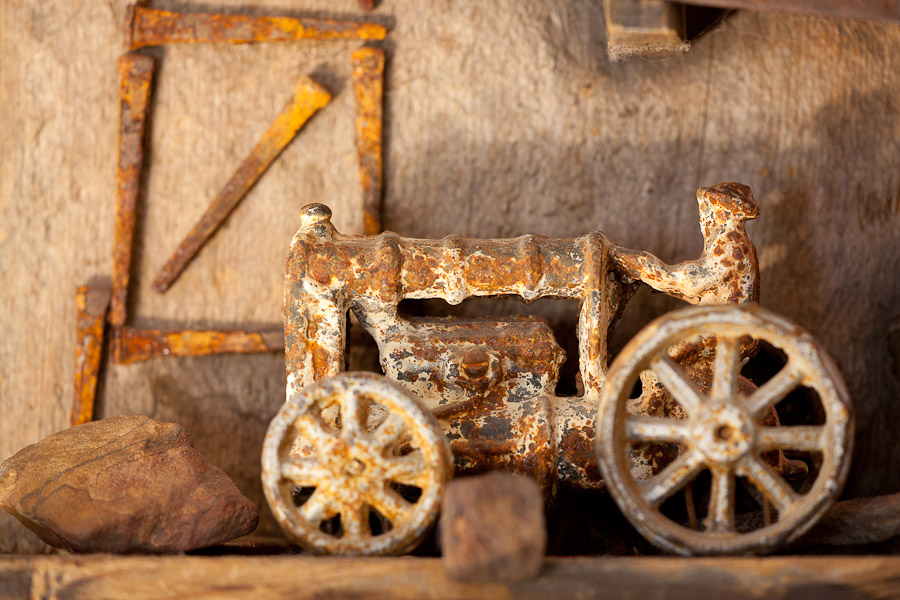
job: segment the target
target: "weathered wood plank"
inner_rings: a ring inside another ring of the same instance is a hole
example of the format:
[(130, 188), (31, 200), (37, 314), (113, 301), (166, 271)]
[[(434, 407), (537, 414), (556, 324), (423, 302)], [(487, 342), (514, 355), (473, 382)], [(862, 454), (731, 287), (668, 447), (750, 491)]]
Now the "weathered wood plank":
[(30, 580), (30, 597), (50, 600), (172, 598), (321, 598), (325, 597), (413, 599), (430, 598), (462, 599), (487, 598), (616, 598), (641, 600), (656, 597), (725, 599), (792, 598), (885, 598), (900, 595), (900, 557), (800, 557), (708, 559), (646, 558), (550, 559), (538, 578), (512, 583), (464, 583), (448, 579), (439, 559), (410, 558), (376, 558), (354, 559), (297, 557), (120, 557), (94, 555), (88, 556), (0, 557), (0, 569), (8, 588), (0, 587), (0, 597), (23, 597), (18, 594)]

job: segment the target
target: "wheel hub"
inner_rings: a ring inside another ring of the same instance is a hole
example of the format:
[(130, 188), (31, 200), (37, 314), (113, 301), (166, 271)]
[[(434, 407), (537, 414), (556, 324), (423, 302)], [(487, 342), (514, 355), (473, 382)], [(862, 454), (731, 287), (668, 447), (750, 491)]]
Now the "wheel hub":
[(362, 474), (366, 468), (366, 464), (360, 460), (355, 458), (344, 463), (343, 472), (347, 477), (356, 477)]
[(724, 403), (713, 403), (702, 408), (696, 418), (692, 428), (693, 439), (698, 449), (712, 462), (722, 464), (732, 464), (747, 454), (751, 449), (756, 430), (756, 425), (750, 416), (738, 407)]

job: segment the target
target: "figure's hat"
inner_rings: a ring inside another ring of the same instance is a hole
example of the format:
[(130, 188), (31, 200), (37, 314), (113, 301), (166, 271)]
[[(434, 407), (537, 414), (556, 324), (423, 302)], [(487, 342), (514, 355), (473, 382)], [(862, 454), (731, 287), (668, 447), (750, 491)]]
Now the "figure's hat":
[(754, 198), (751, 189), (747, 186), (739, 183), (729, 182), (710, 187), (700, 188), (697, 192), (697, 201), (702, 204), (707, 203), (716, 207), (721, 207), (736, 217), (743, 220), (754, 219), (759, 216), (759, 207)]

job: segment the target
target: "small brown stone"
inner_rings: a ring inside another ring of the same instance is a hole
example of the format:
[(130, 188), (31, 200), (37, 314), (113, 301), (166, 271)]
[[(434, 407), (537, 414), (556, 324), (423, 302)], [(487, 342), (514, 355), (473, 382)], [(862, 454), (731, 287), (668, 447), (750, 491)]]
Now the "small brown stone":
[(523, 476), (497, 471), (488, 474), (454, 480), (448, 486), (443, 499), (440, 532), (443, 561), (446, 571), (451, 578), (474, 581), (513, 581), (536, 576), (543, 563), (547, 538), (541, 489), (533, 480)]
[(65, 430), (23, 449), (0, 466), (0, 505), (48, 544), (76, 552), (163, 553), (179, 552), (214, 545), (249, 533), (255, 529), (258, 518), (257, 507), (242, 494), (227, 475), (193, 448), (189, 433), (177, 424), (159, 422), (144, 416), (130, 415), (106, 419)]

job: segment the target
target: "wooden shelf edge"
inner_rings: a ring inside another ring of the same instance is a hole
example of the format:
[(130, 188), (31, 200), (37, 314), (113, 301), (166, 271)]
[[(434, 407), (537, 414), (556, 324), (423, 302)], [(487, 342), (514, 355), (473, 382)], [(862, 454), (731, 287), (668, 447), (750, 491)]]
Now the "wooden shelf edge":
[(33, 556), (12, 555), (0, 557), (0, 598), (80, 599), (133, 598), (366, 598), (416, 599), (427, 598), (624, 598), (672, 597), (733, 598), (883, 598), (900, 596), (900, 556), (785, 556), (758, 558), (550, 558), (539, 578), (513, 583), (469, 583), (453, 581), (446, 578), (439, 558), (317, 558), (306, 556), (217, 556), (192, 556), (138, 557), (99, 555), (67, 555)]

